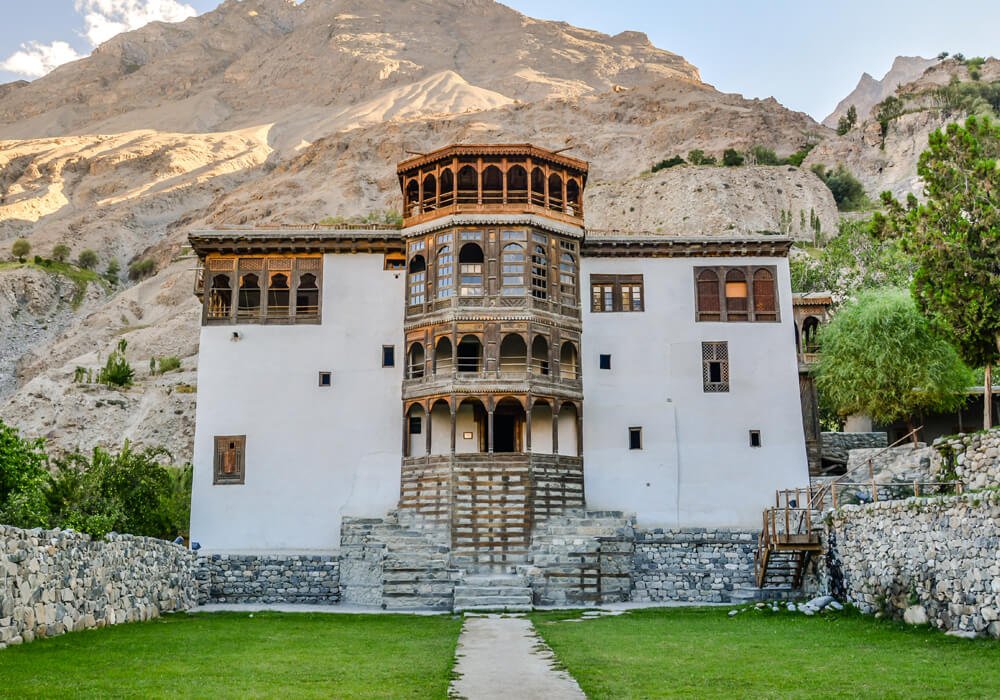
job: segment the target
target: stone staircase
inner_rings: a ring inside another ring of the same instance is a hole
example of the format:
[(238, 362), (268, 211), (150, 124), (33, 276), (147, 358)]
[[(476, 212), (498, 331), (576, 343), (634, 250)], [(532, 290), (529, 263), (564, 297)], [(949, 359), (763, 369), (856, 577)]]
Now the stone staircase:
[(517, 575), (480, 574), (464, 576), (454, 587), (454, 612), (490, 611), (528, 612), (532, 610), (532, 591), (525, 576)]

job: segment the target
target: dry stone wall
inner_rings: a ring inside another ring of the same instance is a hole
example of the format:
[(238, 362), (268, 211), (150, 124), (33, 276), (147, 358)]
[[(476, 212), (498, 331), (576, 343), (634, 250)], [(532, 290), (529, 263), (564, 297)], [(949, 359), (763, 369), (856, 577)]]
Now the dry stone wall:
[(850, 450), (869, 448), (883, 448), (888, 446), (887, 432), (822, 432), (821, 437), (821, 447), (822, 457), (826, 460), (847, 464)]
[(934, 441), (933, 446), (938, 454), (935, 464), (938, 471), (945, 474), (952, 472), (971, 489), (978, 489), (1000, 485), (1000, 427), (989, 431), (943, 438)]
[(193, 555), (183, 547), (151, 538), (112, 534), (101, 540), (92, 540), (89, 535), (68, 531), (35, 529), (31, 531), (0, 525), (0, 648), (62, 633), (154, 618), (164, 612), (185, 610), (195, 605), (197, 597)]
[(203, 604), (212, 603), (266, 603), (331, 604), (340, 601), (340, 564), (338, 555), (255, 555), (215, 554), (202, 556), (198, 560), (199, 602)]
[(916, 620), (925, 618), (937, 628), (1000, 637), (1000, 491), (987, 491), (954, 496), (877, 502), (861, 506), (845, 506), (832, 513), (827, 532), (827, 543), (831, 593), (844, 597), (864, 612), (886, 614)]

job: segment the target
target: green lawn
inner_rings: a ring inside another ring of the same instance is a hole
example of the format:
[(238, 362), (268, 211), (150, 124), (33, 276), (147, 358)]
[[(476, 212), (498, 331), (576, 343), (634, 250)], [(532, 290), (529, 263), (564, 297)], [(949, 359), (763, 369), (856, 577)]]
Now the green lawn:
[(446, 616), (257, 613), (172, 614), (155, 621), (63, 635), (0, 651), (0, 698), (82, 698), (105, 697), (154, 698), (198, 697), (211, 698), (446, 698), (461, 620)]
[(680, 697), (769, 698), (776, 697), (815, 698), (1000, 698), (1000, 643), (989, 640), (967, 640), (951, 638), (926, 628), (916, 629), (855, 614), (809, 618), (798, 614), (745, 612), (733, 618), (727, 617), (728, 608), (678, 608), (636, 611), (620, 616), (573, 623), (557, 621), (574, 615), (570, 613), (546, 613), (533, 616), (536, 628), (590, 698), (649, 698)]

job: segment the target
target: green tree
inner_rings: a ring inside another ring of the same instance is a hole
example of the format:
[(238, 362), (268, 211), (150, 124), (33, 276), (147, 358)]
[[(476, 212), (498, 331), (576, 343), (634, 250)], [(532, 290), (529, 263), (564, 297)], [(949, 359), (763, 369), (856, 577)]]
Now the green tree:
[(884, 148), (885, 139), (888, 133), (889, 126), (891, 122), (899, 117), (903, 114), (904, 104), (902, 100), (894, 95), (891, 95), (877, 105), (876, 118), (880, 125), (881, 131), (881, 146)]
[(58, 262), (65, 262), (69, 259), (70, 253), (70, 248), (66, 245), (61, 243), (54, 246), (52, 253), (52, 258)]
[(734, 149), (730, 148), (723, 151), (723, 165), (732, 167), (744, 165), (744, 156)]
[(687, 161), (693, 165), (716, 165), (717, 162), (714, 156), (707, 155), (700, 149), (693, 149), (688, 153)]
[(812, 170), (830, 189), (839, 210), (844, 211), (851, 211), (863, 208), (869, 203), (862, 184), (840, 163), (835, 170), (827, 170), (825, 164), (817, 163), (812, 166)]
[(49, 523), (49, 512), (45, 496), (45, 491), (49, 476), (47, 468), (48, 461), (43, 440), (22, 438), (18, 431), (0, 421), (0, 523), (24, 528), (47, 527)]
[(929, 136), (929, 148), (920, 155), (917, 170), (923, 181), (926, 202), (922, 204), (911, 194), (904, 206), (887, 192), (882, 195), (886, 215), (875, 214), (873, 229), (883, 235), (900, 237), (905, 247), (915, 258), (918, 265), (913, 282), (913, 294), (921, 311), (947, 332), (968, 364), (985, 367), (984, 429), (992, 425), (992, 368), (1000, 359), (1000, 151), (1000, 127), (988, 118), (971, 116), (963, 124), (951, 124), (943, 131), (937, 130)]
[(24, 238), (17, 238), (14, 242), (11, 249), (13, 256), (17, 258), (19, 262), (23, 263), (30, 252), (31, 247), (29, 241)]
[(85, 249), (79, 254), (77, 263), (80, 268), (90, 270), (97, 266), (98, 260), (97, 254), (92, 249)]
[(822, 401), (839, 415), (864, 414), (883, 424), (903, 419), (912, 430), (914, 415), (926, 411), (950, 411), (960, 406), (965, 397), (964, 392), (973, 380), (971, 371), (964, 365), (954, 347), (936, 333), (927, 318), (918, 311), (908, 292), (900, 289), (884, 288), (866, 291), (839, 310), (830, 323), (820, 331), (819, 340), (822, 350), (816, 370), (816, 386)]
[(651, 172), (656, 172), (660, 170), (670, 168), (679, 165), (685, 164), (685, 160), (678, 155), (676, 155), (670, 158), (662, 160), (652, 166)]
[(109, 284), (114, 285), (118, 283), (118, 276), (120, 272), (120, 264), (116, 258), (112, 258), (108, 263), (105, 272), (103, 276)]
[(836, 131), (838, 135), (843, 135), (850, 131), (855, 125), (857, 121), (857, 111), (855, 105), (852, 104), (848, 109), (846, 114), (839, 119)]
[(127, 340), (121, 339), (118, 344), (117, 349), (109, 355), (104, 366), (99, 373), (97, 379), (98, 383), (106, 384), (108, 388), (113, 386), (122, 387), (130, 386), (133, 382), (134, 376), (134, 370), (128, 362), (125, 353), (127, 346)]
[(781, 161), (774, 150), (760, 145), (754, 145), (749, 151), (747, 155), (747, 160), (752, 163), (758, 165), (779, 165)]

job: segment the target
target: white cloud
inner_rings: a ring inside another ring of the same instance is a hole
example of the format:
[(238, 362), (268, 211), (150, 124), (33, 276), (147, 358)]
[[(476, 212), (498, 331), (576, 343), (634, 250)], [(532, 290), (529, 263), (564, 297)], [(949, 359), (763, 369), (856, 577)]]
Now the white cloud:
[(93, 46), (101, 44), (119, 33), (136, 29), (154, 21), (178, 22), (197, 15), (196, 10), (189, 5), (175, 0), (75, 0), (75, 9), (84, 16), (84, 35)]
[(0, 69), (30, 78), (35, 78), (43, 76), (58, 66), (82, 57), (67, 42), (57, 41), (47, 45), (32, 41), (21, 45), (21, 49), (0, 63)]
[[(119, 33), (136, 29), (154, 21), (178, 22), (197, 15), (196, 10), (191, 6), (178, 0), (75, 0), (74, 9), (83, 16), (84, 27), (82, 34), (93, 47), (101, 44)], [(30, 78), (41, 77), (60, 65), (84, 57), (66, 42), (56, 40), (50, 44), (31, 41), (22, 45), (20, 50), (0, 62), (0, 69)]]

